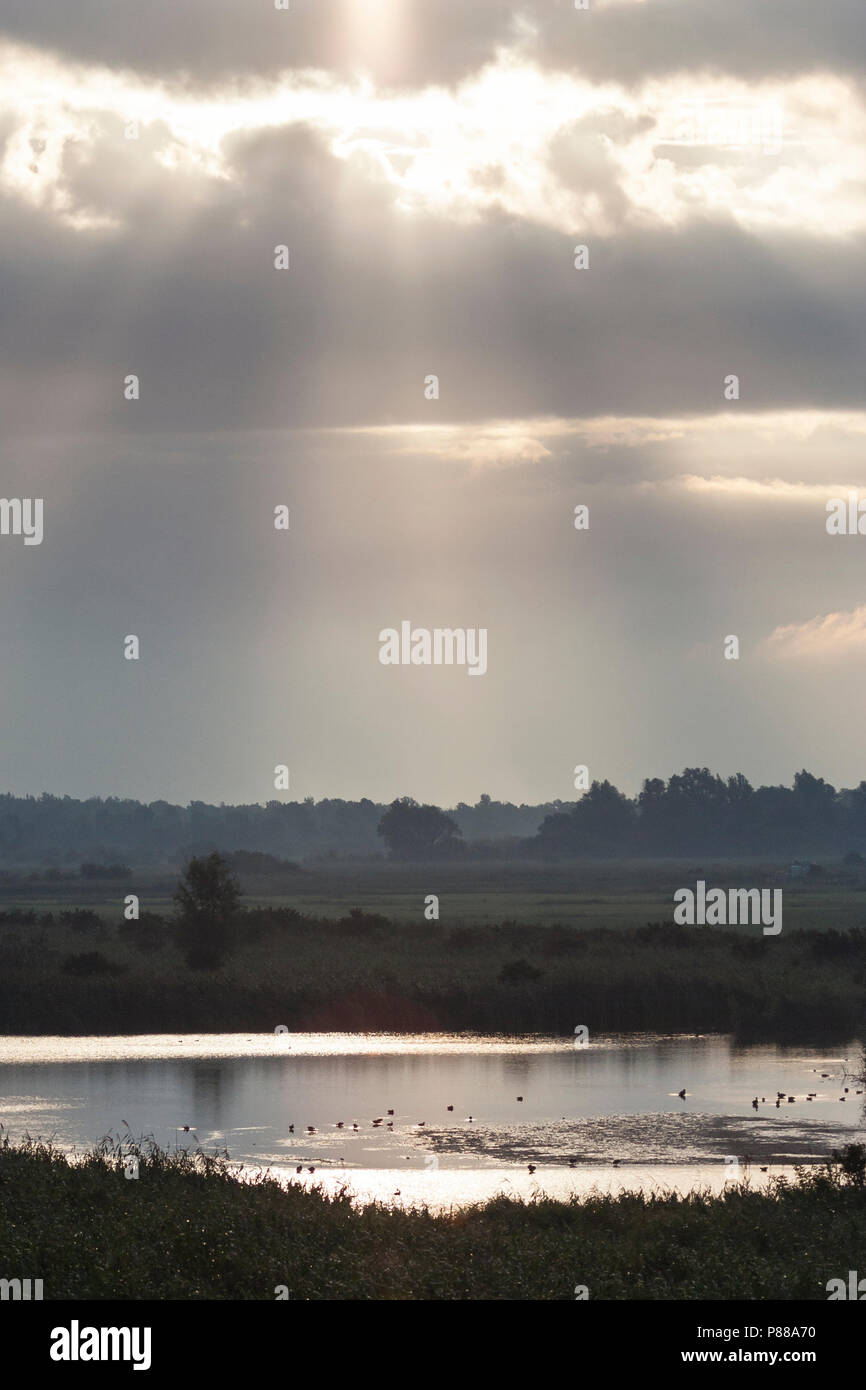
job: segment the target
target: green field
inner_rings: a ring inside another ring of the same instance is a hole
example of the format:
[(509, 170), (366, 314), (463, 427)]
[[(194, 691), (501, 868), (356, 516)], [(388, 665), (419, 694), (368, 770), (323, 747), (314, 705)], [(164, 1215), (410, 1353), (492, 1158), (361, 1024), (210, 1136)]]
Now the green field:
[[(425, 896), (436, 893), (440, 900), (440, 925), (454, 926), (516, 921), (529, 925), (628, 928), (654, 921), (672, 921), (674, 890), (695, 885), (698, 877), (715, 887), (777, 887), (784, 890), (784, 930), (866, 927), (866, 877), (829, 864), (819, 880), (789, 880), (785, 864), (761, 860), (697, 862), (613, 860), (545, 864), (502, 862), (407, 864), (379, 861), (357, 863), (335, 860), (301, 865), (296, 873), (279, 881), (251, 877), (243, 881), (247, 906), (292, 906), (306, 915), (337, 919), (354, 907), (406, 923), (423, 921)], [(19, 902), (42, 912), (72, 906), (92, 907), (110, 920), (120, 920), (124, 894), (137, 892), (143, 910), (170, 913), (177, 872), (144, 870), (123, 886), (72, 880), (54, 886), (21, 878), (0, 884), (0, 909)]]

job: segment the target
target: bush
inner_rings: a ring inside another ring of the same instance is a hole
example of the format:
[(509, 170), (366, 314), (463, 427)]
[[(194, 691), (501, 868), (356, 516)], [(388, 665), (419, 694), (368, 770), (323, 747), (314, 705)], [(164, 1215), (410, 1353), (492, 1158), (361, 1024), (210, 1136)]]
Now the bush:
[(337, 925), (343, 930), (353, 934), (365, 935), (390, 924), (388, 919), (380, 914), (366, 913), (359, 907), (353, 907), (348, 916), (339, 919)]
[(91, 976), (109, 973), (118, 973), (119, 967), (113, 964), (100, 952), (95, 951), (66, 956), (62, 963), (63, 970), (71, 974), (79, 976)]
[(533, 966), (525, 959), (521, 958), (504, 964), (498, 977), (501, 982), (508, 984), (518, 984), (540, 979), (544, 972)]
[(159, 914), (146, 911), (140, 914), (139, 919), (130, 921), (125, 920), (117, 926), (117, 935), (123, 942), (132, 944), (137, 951), (148, 952), (161, 950), (165, 947), (168, 936), (166, 922)]
[(214, 970), (220, 968), (224, 962), (225, 954), (223, 950), (219, 945), (202, 941), (194, 944), (186, 951), (184, 956), (185, 962), (190, 969), (205, 970)]
[(840, 1151), (833, 1151), (833, 1158), (839, 1165), (843, 1174), (851, 1185), (863, 1188), (866, 1184), (866, 1145), (858, 1144), (849, 1144)]
[(101, 919), (95, 911), (84, 909), (67, 909), (60, 911), (59, 916), (60, 922), (71, 927), (74, 931), (81, 932), (90, 931), (100, 925)]

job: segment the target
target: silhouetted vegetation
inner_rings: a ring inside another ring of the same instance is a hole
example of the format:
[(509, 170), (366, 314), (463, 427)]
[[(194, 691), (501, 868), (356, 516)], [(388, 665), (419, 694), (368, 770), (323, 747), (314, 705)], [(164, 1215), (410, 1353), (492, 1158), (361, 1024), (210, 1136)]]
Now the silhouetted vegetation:
[[(139, 865), (175, 865), (213, 851), (265, 853), (284, 861), (334, 853), (362, 859), (383, 857), (385, 845), (376, 831), (387, 807), (366, 798), (354, 802), (338, 799), (269, 802), (265, 805), (214, 806), (195, 801), (184, 807), (160, 801), (147, 804), (115, 798), (93, 798), (85, 801), (48, 795), (21, 797), (0, 794), (0, 863), (6, 866), (48, 865), (55, 881), (77, 877), (79, 863), (113, 863), (120, 859)], [(514, 841), (534, 836), (545, 816), (568, 804), (556, 801), (534, 806), (503, 804), (483, 794), (474, 807), (461, 802), (449, 813), (463, 836), (478, 841)]]
[[(357, 908), (336, 917), (301, 914), (294, 907), (259, 906), (234, 911), (224, 919), (207, 974), (175, 920), (149, 911), (137, 922), (102, 922), (88, 934), (88, 944), (116, 970), (91, 979), (89, 966), (67, 966), (70, 928), (48, 912), (23, 925), (0, 925), (0, 1032), (27, 1033), (272, 1030), (278, 1022), (295, 1029), (446, 1030), (571, 1035), (577, 1021), (596, 1031), (733, 1032), (743, 1038), (845, 1040), (862, 1034), (866, 1025), (866, 930), (791, 930), (771, 939), (736, 930), (690, 928), (654, 922), (636, 928), (540, 926), (513, 921), (473, 927), (445, 927), (429, 922), (394, 922), (381, 913)], [(206, 950), (211, 919), (204, 914), (196, 926)]]
[(80, 976), (91, 976), (105, 974), (117, 973), (122, 967), (112, 963), (99, 951), (68, 955), (62, 960), (62, 968), (68, 973)]
[(128, 865), (117, 863), (104, 865), (92, 863), (82, 863), (80, 867), (80, 874), (82, 879), (127, 880), (132, 877), (132, 870)]
[(240, 885), (232, 875), (226, 859), (217, 852), (201, 858), (192, 858), (185, 868), (174, 896), (179, 912), (179, 937), (187, 965), (194, 969), (215, 969), (223, 962), (231, 929), (240, 905)]
[(856, 847), (866, 845), (866, 781), (853, 790), (837, 792), (833, 786), (803, 770), (795, 775), (792, 787), (753, 787), (741, 773), (724, 780), (705, 768), (689, 768), (667, 780), (646, 779), (639, 795), (630, 800), (608, 782), (595, 782), (577, 805), (546, 817), (536, 837), (539, 852), (568, 856), (608, 854), (654, 856), (712, 853), (719, 855), (795, 854), (845, 851), (845, 864), (855, 871), (863, 861)]
[(253, 879), (264, 877), (275, 880), (291, 879), (300, 872), (299, 865), (293, 861), (283, 859), (271, 854), (255, 851), (238, 850), (224, 857), (231, 872)]
[[(49, 1143), (0, 1144), (0, 1261), (5, 1269), (43, 1280), (45, 1300), (273, 1300), (283, 1288), (291, 1300), (575, 1300), (575, 1285), (587, 1286), (591, 1300), (828, 1300), (827, 1284), (858, 1268), (866, 1238), (863, 1147), (851, 1146), (813, 1170), (800, 1169), (795, 1182), (777, 1179), (767, 1194), (751, 1190), (747, 1177), (717, 1197), (699, 1191), (684, 1197), (630, 1193), (564, 1201), (499, 1199), (452, 1214), (391, 1210), (375, 1203), (356, 1209), (346, 1192), (334, 1197), (262, 1176), (248, 1184), (235, 1178), (223, 1156), (164, 1152), (150, 1142), (108, 1141), (75, 1165)], [(133, 1155), (139, 1161), (139, 1180), (127, 1180), (123, 1172)]]
[(537, 980), (543, 975), (543, 971), (532, 965), (524, 959), (520, 958), (516, 960), (507, 962), (500, 971), (498, 978), (503, 983), (516, 985)]
[(78, 865), (85, 881), (127, 877), (127, 863), (173, 865), (217, 851), (244, 856), (231, 866), (244, 875), (292, 873), (286, 862), (329, 855), (360, 859), (382, 858), (384, 841), (393, 858), (438, 860), (455, 857), (500, 860), (576, 858), (606, 856), (648, 858), (705, 855), (729, 857), (834, 855), (855, 878), (866, 870), (866, 781), (843, 791), (802, 769), (790, 786), (752, 786), (742, 773), (724, 779), (705, 768), (688, 768), (668, 779), (646, 778), (639, 794), (631, 799), (607, 781), (595, 781), (579, 801), (514, 806), (482, 795), (474, 806), (463, 803), (445, 810), (400, 797), (387, 807), (366, 799), (356, 802), (333, 799), (240, 806), (144, 804), (114, 798), (79, 801), (69, 798), (0, 796), (0, 855), (6, 876), (15, 865), (43, 864), (43, 874), (59, 882), (80, 876), (61, 867)]
[(410, 797), (394, 800), (380, 820), (377, 830), (385, 841), (390, 852), (397, 858), (416, 860), (448, 858), (464, 852), (460, 828), (453, 819), (435, 806), (419, 804)]
[(96, 911), (80, 908), (73, 909), (61, 909), (58, 914), (59, 921), (77, 932), (91, 932), (101, 924), (101, 919)]

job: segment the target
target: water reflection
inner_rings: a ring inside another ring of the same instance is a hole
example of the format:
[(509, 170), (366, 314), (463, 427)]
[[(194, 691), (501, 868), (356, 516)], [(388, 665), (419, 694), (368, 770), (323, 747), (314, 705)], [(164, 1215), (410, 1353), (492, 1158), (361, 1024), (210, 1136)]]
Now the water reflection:
[(860, 1052), (856, 1041), (832, 1055), (807, 1047), (743, 1046), (726, 1037), (629, 1035), (594, 1039), (588, 1048), (575, 1048), (571, 1039), (341, 1034), (233, 1035), (0, 1039), (0, 1120), (14, 1138), (28, 1132), (79, 1150), (127, 1125), (134, 1135), (150, 1135), (162, 1144), (225, 1148), (242, 1165), (271, 1167), (289, 1180), (351, 1186), (359, 1199), (422, 1200), (445, 1206), (473, 1201), (499, 1190), (556, 1195), (629, 1186), (724, 1185), (726, 1157), (734, 1156), (757, 1183), (797, 1162), (819, 1160), (843, 1142), (864, 1138), (864, 1095), (846, 1071)]

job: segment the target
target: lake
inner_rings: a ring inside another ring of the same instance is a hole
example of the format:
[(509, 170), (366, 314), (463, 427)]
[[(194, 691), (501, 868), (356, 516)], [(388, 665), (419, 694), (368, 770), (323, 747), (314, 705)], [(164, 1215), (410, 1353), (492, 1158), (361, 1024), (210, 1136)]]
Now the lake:
[(857, 1041), (832, 1052), (804, 1046), (740, 1045), (725, 1035), (623, 1035), (597, 1038), (583, 1048), (570, 1039), (454, 1035), (268, 1034), (0, 1038), (0, 1121), (13, 1140), (28, 1134), (52, 1139), (68, 1151), (84, 1150), (105, 1135), (151, 1136), (165, 1147), (225, 1149), (244, 1172), (268, 1167), (286, 1181), (350, 1188), (359, 1201), (373, 1198), (398, 1205), (425, 1202), (436, 1210), (466, 1204), (498, 1193), (566, 1195), (595, 1189), (720, 1187), (745, 1172), (756, 1186), (797, 1164), (820, 1161), (841, 1144), (866, 1138), (863, 1087), (850, 1076), (862, 1051)]

